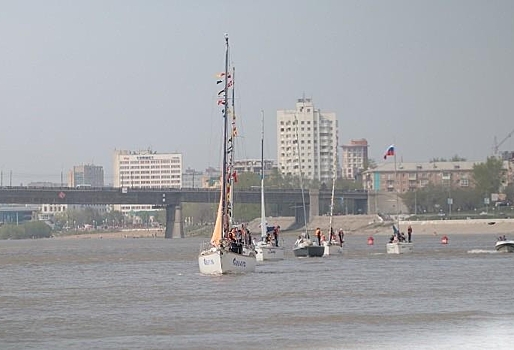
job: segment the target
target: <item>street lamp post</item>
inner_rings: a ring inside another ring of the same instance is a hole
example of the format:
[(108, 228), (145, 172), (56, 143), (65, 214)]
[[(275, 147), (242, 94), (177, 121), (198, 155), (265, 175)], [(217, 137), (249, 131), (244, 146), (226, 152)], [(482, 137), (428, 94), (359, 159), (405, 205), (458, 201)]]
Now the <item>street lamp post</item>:
[(414, 193), (414, 211), (415, 213), (413, 214), (417, 215), (417, 191), (415, 188)]

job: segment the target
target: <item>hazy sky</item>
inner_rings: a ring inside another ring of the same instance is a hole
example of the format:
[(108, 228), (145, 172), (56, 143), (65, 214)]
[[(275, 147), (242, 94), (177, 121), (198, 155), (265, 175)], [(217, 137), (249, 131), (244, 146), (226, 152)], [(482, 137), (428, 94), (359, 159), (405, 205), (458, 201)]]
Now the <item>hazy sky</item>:
[[(59, 182), (72, 166), (87, 163), (104, 166), (107, 184), (112, 182), (112, 156), (114, 149), (152, 149), (158, 152), (182, 152), (185, 166), (202, 170), (209, 166), (219, 166), (221, 115), (215, 99), (218, 91), (214, 75), (223, 70), (224, 33), (229, 33), (233, 62), (236, 67), (236, 107), (241, 138), (238, 157), (260, 158), (261, 109), (266, 112), (266, 158), (276, 159), (276, 110), (294, 108), (297, 97), (312, 97), (316, 108), (338, 114), (340, 143), (348, 143), (351, 139), (366, 138), (370, 145), (370, 156), (380, 163), (386, 147), (395, 142), (398, 156), (405, 161), (427, 161), (435, 157), (449, 158), (456, 154), (471, 160), (483, 160), (492, 153), (495, 137), (501, 142), (514, 128), (514, 1), (433, 1), (361, 1), (328, 0), (306, 1), (209, 1), (107, 1), (0, 1), (0, 112), (1, 116), (0, 161), (4, 185), (9, 184), (11, 172), (13, 186), (38, 180)], [(514, 150), (514, 135), (504, 142), (500, 150)]]

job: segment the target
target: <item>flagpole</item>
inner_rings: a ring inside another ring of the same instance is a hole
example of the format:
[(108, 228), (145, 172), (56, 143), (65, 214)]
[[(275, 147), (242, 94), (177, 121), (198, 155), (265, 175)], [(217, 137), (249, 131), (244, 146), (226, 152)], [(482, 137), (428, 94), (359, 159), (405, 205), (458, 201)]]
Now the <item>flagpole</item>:
[(396, 154), (396, 150), (394, 150), (394, 168), (396, 193), (396, 201), (398, 228), (398, 232), (401, 233), (400, 228), (400, 220), (399, 213), (400, 215), (399, 202), (399, 183), (397, 173), (397, 165)]

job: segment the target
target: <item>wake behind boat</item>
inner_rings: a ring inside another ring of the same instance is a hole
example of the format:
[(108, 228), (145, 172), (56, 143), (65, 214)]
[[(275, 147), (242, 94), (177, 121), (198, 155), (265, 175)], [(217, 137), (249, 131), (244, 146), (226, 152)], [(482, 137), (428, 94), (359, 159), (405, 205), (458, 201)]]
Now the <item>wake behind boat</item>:
[[(232, 227), (232, 191), (235, 175), (232, 162), (233, 140), (236, 133), (235, 126), (235, 111), (229, 111), (228, 100), (229, 88), (233, 86), (233, 78), (229, 73), (228, 63), (229, 59), (229, 49), (228, 38), (226, 34), (225, 39), (226, 44), (225, 61), (225, 72), (221, 75), (225, 84), (224, 89), (220, 93), (224, 94), (217, 104), (223, 105), (223, 153), (220, 200), (214, 228), (209, 247), (202, 247), (198, 257), (199, 269), (202, 274), (217, 274), (255, 272), (256, 260), (255, 252), (252, 247), (249, 233), (245, 227)], [(229, 112), (232, 116), (233, 129), (228, 132), (228, 118)]]
[(504, 236), (499, 238), (495, 245), (495, 249), (499, 252), (507, 252), (511, 253), (514, 252), (514, 240), (507, 240)]

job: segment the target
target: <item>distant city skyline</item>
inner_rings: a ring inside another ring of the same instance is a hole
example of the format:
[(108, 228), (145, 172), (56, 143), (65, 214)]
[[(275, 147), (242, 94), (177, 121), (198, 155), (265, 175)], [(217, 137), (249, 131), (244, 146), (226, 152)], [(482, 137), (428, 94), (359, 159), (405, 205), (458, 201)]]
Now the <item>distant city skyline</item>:
[(472, 161), (484, 161), (501, 141), (499, 151), (514, 150), (514, 98), (514, 2), (505, 0), (493, 1), (393, 0), (384, 2), (339, 0), (309, 1), (305, 0), (188, 2), (172, 1), (143, 2), (122, 0), (74, 2), (28, 0), (4, 2), (0, 16), (1, 45), (0, 68), (0, 86), (2, 125), (0, 137), (0, 167), (3, 183), (17, 185), (38, 181), (60, 182), (74, 165), (87, 163), (105, 167), (105, 184), (113, 183), (112, 152), (116, 149), (152, 149), (165, 153), (182, 153), (184, 166), (200, 170), (220, 165), (221, 112), (215, 100), (218, 90), (215, 74), (223, 70), (225, 32), (230, 36), (232, 61), (236, 69), (236, 105), (241, 143), (237, 149), (237, 158), (259, 158), (261, 109), (265, 116), (265, 159), (276, 159), (276, 111), (290, 108), (299, 97), (312, 98), (317, 108), (337, 114), (340, 144), (363, 138), (369, 142), (369, 158), (381, 163), (384, 149), (394, 143), (398, 159), (413, 162), (458, 155)]

